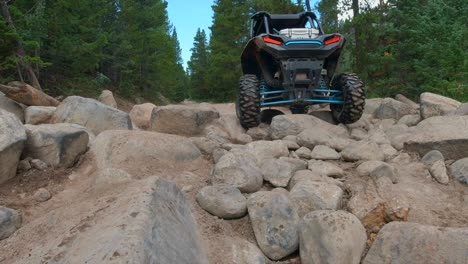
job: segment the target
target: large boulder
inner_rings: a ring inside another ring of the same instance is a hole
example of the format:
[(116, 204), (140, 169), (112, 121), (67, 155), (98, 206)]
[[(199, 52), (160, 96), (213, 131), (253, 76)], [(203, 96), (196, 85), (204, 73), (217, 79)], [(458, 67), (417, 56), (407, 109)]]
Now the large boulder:
[(405, 96), (401, 94), (397, 94), (395, 97), (395, 99), (401, 102), (409, 105), (413, 108), (417, 110), (419, 110), (420, 106), (419, 104), (413, 101)]
[(436, 94), (426, 92), (421, 94), (420, 99), (420, 105), (421, 115), (422, 119), (426, 119), (430, 117), (450, 114), (452, 112), (457, 110), (457, 108), (461, 106), (460, 102), (453, 99)]
[(132, 124), (128, 114), (124, 112), (104, 104), (96, 100), (77, 96), (70, 96), (65, 99), (58, 107), (51, 119), (51, 123), (72, 123), (84, 126), (90, 130), (96, 135), (106, 130), (117, 129), (123, 129), (127, 130), (132, 129)]
[(284, 192), (274, 191), (269, 192), (265, 191), (261, 191), (250, 196), (247, 202), (248, 212), (256, 239), (259, 246), (263, 253), (272, 260), (278, 260), (287, 256), (296, 251), (299, 245), (298, 228), (299, 218), (291, 202), (288, 197)]
[(11, 113), (4, 110), (0, 109), (0, 184), (15, 176), (19, 160), (24, 147), (24, 144), (26, 140), (26, 133), (23, 125), (17, 117)]
[(296, 183), (290, 192), (290, 197), (291, 201), (295, 208), (300, 218), (312, 211), (319, 210), (337, 210), (341, 208), (342, 201), (343, 195), (343, 190), (336, 185), (331, 183), (323, 182), (319, 182), (309, 181), (304, 180)]
[(60, 124), (25, 125), (27, 137), (24, 155), (34, 159), (39, 159), (51, 165), (59, 167), (69, 167), (73, 166), (82, 153), (86, 152), (89, 140), (89, 136), (84, 127), (78, 125), (62, 123)]
[(20, 121), (24, 123), (24, 106), (8, 98), (2, 93), (0, 91), (0, 109), (1, 109), (5, 110), (15, 115)]
[(404, 145), (404, 150), (412, 152), (417, 152), (422, 156), (432, 150), (439, 150), (443, 155), (447, 159), (457, 160), (463, 158), (468, 157), (468, 116), (438, 116), (426, 119), (421, 122), (409, 133), (399, 138)]
[[(366, 231), (361, 223), (353, 214), (343, 211), (337, 211), (321, 210), (312, 212), (306, 215), (302, 221), (299, 229), (300, 239), (300, 249), (301, 263), (305, 264), (328, 263), (356, 264), (360, 263), (361, 256), (366, 246), (367, 238)], [(384, 263), (382, 262), (372, 262), (375, 263)]]
[(359, 141), (350, 144), (341, 152), (342, 158), (347, 161), (371, 160), (377, 160), (382, 161), (385, 159), (385, 155), (379, 147), (375, 142), (363, 141)]
[(200, 104), (198, 105), (172, 105), (164, 106), (153, 109), (152, 115), (150, 121), (150, 129), (153, 131), (164, 133), (188, 136), (193, 136), (200, 135), (203, 131), (204, 127), (219, 117), (219, 112), (208, 104)]
[(236, 237), (225, 237), (222, 241), (223, 245), (224, 243), (228, 249), (226, 253), (224, 250), (222, 258), (224, 263), (243, 264), (266, 264), (265, 257), (260, 250), (256, 245), (244, 239)]
[(346, 146), (352, 142), (349, 138), (343, 137), (336, 134), (328, 130), (320, 128), (321, 127), (317, 127), (313, 129), (306, 129), (299, 133), (297, 137), (297, 141), (300, 146), (304, 146), (310, 149), (314, 149), (315, 146), (320, 145), (324, 145), (339, 151), (343, 150)]
[(468, 103), (463, 103), (465, 104), (460, 105), (454, 113), (454, 115), (468, 115)]
[(114, 108), (117, 108), (117, 103), (114, 97), (112, 92), (109, 90), (103, 90), (100, 95), (98, 99), (98, 100), (104, 104)]
[(262, 187), (263, 179), (262, 173), (256, 162), (256, 158), (248, 152), (236, 151), (234, 152), (230, 152), (223, 155), (216, 164), (213, 170), (212, 178), (212, 182), (216, 184), (227, 184), (238, 188), (243, 192), (256, 192)]
[(379, 119), (393, 119), (397, 120), (406, 115), (412, 114), (416, 113), (415, 109), (409, 105), (396, 100), (391, 98), (387, 98), (383, 99), (379, 107), (376, 111), (375, 113), (375, 117)]
[(460, 182), (464, 184), (468, 185), (468, 156), (467, 158), (461, 159), (453, 163), (450, 167), (450, 172), (452, 176)]
[(171, 171), (164, 173), (169, 177), (173, 174), (181, 172), (200, 165), (202, 153), (199, 150), (190, 140), (180, 136), (142, 131), (116, 130), (110, 130), (102, 133), (97, 136), (94, 143), (91, 148), (91, 152), (94, 154), (98, 171), (102, 171), (107, 168), (121, 169), (132, 175), (136, 175), (140, 177), (153, 175), (156, 171), (167, 170)]
[(366, 99), (365, 102), (364, 114), (367, 115), (371, 115), (369, 116), (375, 117), (376, 112), (379, 107), (381, 106), (383, 99), (381, 98), (374, 98), (372, 99)]
[(28, 124), (34, 125), (46, 123), (49, 121), (53, 114), (56, 110), (56, 107), (35, 106), (30, 106), (25, 109), (25, 123)]
[(378, 234), (376, 239), (362, 263), (364, 264), (385, 263), (389, 263), (396, 260), (400, 263), (412, 263), (416, 264), (435, 263), (467, 263), (468, 258), (467, 254), (468, 242), (468, 228), (448, 228), (433, 226), (426, 226), (415, 223), (391, 222), (383, 227)]
[(274, 158), (287, 157), (289, 154), (288, 148), (286, 143), (280, 140), (273, 141), (256, 141), (246, 144), (246, 152), (250, 153), (255, 157), (257, 162), (261, 164), (264, 160)]
[(145, 104), (134, 105), (129, 114), (130, 117), (132, 122), (140, 128), (143, 129), (147, 129), (149, 126), (153, 109), (157, 106), (151, 103), (143, 103)]
[[(22, 227), (24, 231), (13, 239), (19, 244), (29, 240), (31, 233), (42, 231), (41, 235), (35, 237), (36, 243), (41, 243), (40, 247), (24, 249), (25, 254), (15, 254), (15, 260), (19, 263), (40, 263), (45, 259), (50, 259), (52, 263), (86, 263), (90, 264), (133, 263), (170, 263), (193, 264), (208, 264), (207, 256), (204, 251), (196, 221), (194, 217), (190, 203), (175, 183), (156, 177), (151, 178), (109, 188), (98, 196), (94, 193), (87, 193), (82, 195), (65, 208), (57, 208)], [(5, 258), (12, 258), (17, 251), (12, 250)], [(95, 197), (106, 197), (99, 200)]]
[(237, 143), (243, 144), (248, 143), (252, 141), (252, 137), (250, 135), (246, 134), (246, 130), (241, 126), (239, 120), (235, 114), (230, 114), (226, 115), (222, 115), (220, 118), (213, 121), (213, 125), (224, 131), (229, 136), (228, 140), (232, 142)]
[(17, 229), (21, 227), (22, 222), (22, 218), (18, 211), (6, 207), (0, 206), (0, 240), (6, 239), (7, 238), (13, 234)]
[(216, 216), (226, 219), (239, 218), (244, 216), (247, 214), (246, 199), (239, 190), (238, 188), (232, 186), (220, 185), (213, 186), (206, 186), (199, 191), (196, 197), (197, 202), (203, 209)]
[(346, 128), (328, 123), (316, 117), (309, 115), (279, 115), (274, 117), (270, 126), (270, 134), (273, 139), (281, 139), (289, 135), (297, 135), (306, 129), (314, 129), (321, 128), (326, 131), (330, 133), (335, 135), (346, 136), (348, 135)]
[(285, 160), (279, 159), (268, 159), (263, 162), (261, 168), (264, 180), (271, 183), (273, 186), (280, 187), (286, 187), (288, 184), (290, 179), (298, 168), (291, 163)]

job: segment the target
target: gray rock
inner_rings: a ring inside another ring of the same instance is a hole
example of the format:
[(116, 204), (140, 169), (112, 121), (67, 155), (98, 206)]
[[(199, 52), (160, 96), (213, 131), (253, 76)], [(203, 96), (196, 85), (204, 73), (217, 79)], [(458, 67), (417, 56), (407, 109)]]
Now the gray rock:
[(153, 109), (153, 110), (150, 122), (150, 129), (156, 132), (189, 136), (196, 136), (202, 133), (204, 127), (219, 117), (219, 112), (214, 108), (206, 104), (202, 104), (198, 105), (172, 105), (164, 106)]
[(214, 149), (212, 154), (213, 158), (215, 164), (218, 163), (222, 156), (226, 154), (227, 152), (228, 154), (228, 151), (222, 148), (218, 148)]
[(149, 126), (152, 113), (154, 108), (158, 107), (157, 106), (151, 103), (146, 103), (142, 104), (134, 105), (129, 114), (130, 117), (132, 122), (142, 129), (147, 129)]
[(316, 117), (308, 115), (278, 115), (273, 118), (270, 128), (271, 137), (274, 139), (281, 139), (289, 135), (297, 135), (306, 129), (311, 129), (320, 128), (329, 132), (337, 135), (344, 136), (349, 135), (346, 129), (342, 127), (333, 125), (326, 122)]
[(451, 175), (455, 178), (460, 182), (464, 184), (468, 185), (468, 158), (464, 158), (464, 159), (457, 160), (457, 161), (453, 163), (450, 167), (450, 171)]
[(312, 111), (312, 112), (308, 114), (311, 115), (320, 119), (328, 123), (335, 125), (337, 125), (337, 123), (335, 119), (334, 119), (331, 111)]
[(220, 144), (216, 142), (203, 137), (193, 137), (195, 138), (191, 138), (191, 141), (198, 147), (202, 154), (208, 155), (212, 155), (215, 149), (219, 149), (221, 146)]
[(40, 188), (35, 192), (33, 196), (36, 201), (40, 202), (44, 202), (50, 199), (51, 198), (51, 194), (50, 193), (47, 189), (43, 188)]
[(12, 178), (16, 175), (17, 168), (21, 153), (22, 153), (26, 139), (26, 134), (23, 125), (17, 117), (11, 113), (4, 110), (0, 109), (0, 184)]
[(207, 166), (202, 163), (203, 158), (200, 150), (188, 139), (180, 136), (143, 131), (121, 130), (109, 130), (98, 135), (90, 150), (96, 162), (98, 173), (108, 168), (120, 169), (140, 178), (147, 176), (152, 176), (155, 172), (166, 171), (171, 173), (161, 173), (167, 177), (173, 177), (181, 172), (193, 169), (193, 166)]
[(226, 114), (221, 116), (217, 119), (212, 122), (213, 125), (226, 132), (228, 140), (234, 143), (245, 144), (252, 142), (253, 139), (250, 135), (246, 134), (246, 130), (240, 124), (239, 120), (235, 114)]
[(397, 94), (395, 97), (395, 99), (401, 102), (409, 105), (413, 108), (417, 110), (420, 108), (420, 105), (416, 103), (410, 99), (405, 96), (401, 94)]
[(228, 248), (228, 252), (223, 252), (226, 256), (223, 256), (225, 263), (242, 264), (265, 264), (265, 257), (260, 250), (256, 245), (244, 239), (240, 238), (224, 237), (223, 242)]
[(133, 178), (130, 174), (123, 170), (114, 168), (105, 168), (97, 173), (95, 181), (94, 186), (97, 189), (103, 189), (108, 188), (112, 185), (117, 184), (129, 183)]
[(263, 174), (263, 180), (270, 182), (273, 186), (278, 187), (286, 187), (288, 184), (290, 179), (293, 175), (297, 169), (290, 163), (284, 160), (278, 159), (268, 159), (263, 162), (261, 169)]
[(13, 114), (14, 115), (23, 123), (24, 123), (24, 106), (8, 98), (2, 93), (0, 91), (0, 109), (2, 109)]
[(394, 184), (398, 183), (398, 173), (394, 167), (388, 164), (385, 163), (380, 165), (371, 171), (369, 175), (373, 178), (376, 183), (380, 183), (378, 182), (382, 180), (382, 178), (386, 178), (390, 180)]
[(379, 119), (395, 119), (397, 120), (406, 115), (411, 114), (415, 114), (416, 112), (414, 108), (413, 108), (409, 105), (396, 100), (391, 98), (386, 98), (382, 100), (381, 104), (375, 113), (375, 117)]
[(409, 128), (408, 126), (404, 125), (395, 125), (385, 130), (385, 132), (387, 136), (390, 140), (391, 144), (394, 148), (398, 150), (402, 150), (404, 147), (404, 142), (411, 134), (416, 129), (413, 127)]
[(376, 122), (374, 122), (374, 127), (382, 129), (385, 131), (390, 128), (396, 124), (396, 120), (391, 118), (387, 119), (381, 119), (383, 120), (377, 119), (372, 120)]
[(256, 159), (260, 165), (264, 160), (272, 158), (287, 157), (289, 153), (287, 146), (283, 141), (279, 140), (273, 141), (258, 141), (252, 142), (246, 145), (246, 151), (251, 153)]
[(71, 167), (82, 154), (86, 152), (89, 140), (89, 136), (84, 127), (73, 124), (67, 124), (64, 123), (60, 124), (25, 125), (27, 137), (25, 148), (25, 156), (44, 161), (50, 165), (62, 167)]
[(273, 260), (278, 260), (287, 256), (296, 251), (299, 245), (298, 228), (299, 218), (286, 194), (279, 192), (271, 192), (261, 191), (251, 195), (248, 199), (247, 204), (248, 212), (256, 239), (259, 246), (263, 253), (269, 258)]
[(382, 161), (386, 158), (384, 154), (377, 144), (373, 142), (363, 141), (360, 141), (349, 144), (341, 153), (342, 158), (347, 161), (371, 160), (377, 160)]
[(373, 116), (374, 118), (377, 111), (380, 107), (382, 103), (383, 99), (381, 98), (376, 98), (372, 99), (366, 99), (365, 102), (364, 114), (369, 115)]
[(25, 123), (34, 125), (46, 123), (49, 121), (53, 114), (56, 110), (56, 107), (35, 106), (30, 106), (25, 109)]
[(311, 159), (312, 157), (312, 152), (309, 148), (305, 147), (300, 147), (299, 149), (295, 151), (295, 152), (299, 158), (306, 159)]
[(416, 223), (392, 222), (383, 227), (378, 234), (376, 239), (362, 263), (364, 264), (385, 263), (390, 263), (397, 260), (400, 263), (412, 263), (416, 264), (437, 263), (467, 263), (468, 228), (449, 228), (421, 225)]
[(280, 157), (279, 159), (287, 162), (291, 164), (293, 168), (293, 171), (304, 170), (305, 170), (308, 168), (308, 164), (306, 161), (295, 158), (287, 157)]
[(252, 139), (255, 140), (267, 140), (269, 137), (269, 126), (268, 126), (264, 124), (260, 124), (259, 126), (252, 128), (248, 129), (246, 133), (251, 136)]
[(291, 201), (297, 212), (300, 218), (312, 211), (319, 210), (337, 210), (341, 208), (342, 201), (343, 195), (343, 190), (337, 186), (337, 185), (325, 182), (316, 182), (304, 180), (296, 183), (290, 192), (290, 197)]
[(6, 207), (0, 206), (0, 240), (6, 239), (7, 238), (11, 236), (15, 231), (21, 227), (22, 222), (22, 218), (18, 211), (11, 209)]
[(239, 218), (244, 216), (247, 214), (247, 210), (246, 199), (239, 190), (238, 188), (230, 186), (216, 185), (214, 186), (206, 186), (199, 191), (196, 197), (196, 200), (201, 207), (209, 213), (222, 218), (227, 219)]
[(389, 161), (396, 157), (398, 155), (398, 151), (390, 144), (383, 144), (379, 146), (382, 151), (384, 155), (384, 159), (385, 161)]
[(437, 116), (446, 115), (453, 111), (457, 110), (457, 108), (461, 106), (460, 102), (450, 98), (435, 94), (427, 92), (421, 94), (420, 99), (420, 103), (421, 115), (422, 119), (426, 119), (430, 117)]
[(449, 180), (443, 154), (439, 151), (435, 150), (428, 152), (421, 160), (429, 171), (434, 179), (438, 182), (442, 184), (448, 184)]
[(310, 160), (308, 163), (308, 169), (312, 171), (319, 175), (332, 177), (335, 178), (340, 178), (344, 176), (344, 171), (338, 166), (332, 163), (324, 161), (316, 160)]
[(42, 171), (43, 171), (47, 170), (48, 166), (49, 165), (45, 162), (39, 159), (32, 159), (30, 162), (31, 166), (36, 169)]
[(359, 175), (362, 176), (369, 176), (371, 171), (372, 171), (381, 165), (386, 163), (382, 161), (376, 161), (372, 160), (370, 161), (366, 161), (360, 164), (356, 169)]
[[(301, 263), (305, 264), (318, 263), (331, 263), (356, 264), (360, 263), (361, 257), (366, 246), (367, 238), (366, 231), (360, 221), (353, 215), (344, 211), (333, 211), (324, 210), (312, 212), (306, 215), (300, 225), (300, 249)], [(383, 263), (381, 262), (373, 262), (376, 263)]]
[(51, 119), (51, 123), (72, 123), (84, 126), (97, 135), (106, 130), (119, 129), (128, 130), (132, 130), (132, 123), (128, 114), (124, 112), (104, 104), (96, 100), (77, 96), (68, 97), (58, 106)]
[(387, 136), (383, 130), (383, 129), (378, 128), (376, 129), (371, 129), (369, 132), (368, 140), (372, 142), (374, 142), (380, 145), (381, 144), (389, 144), (391, 143)]
[(292, 151), (299, 149), (300, 147), (297, 143), (292, 141), (286, 140), (282, 140), (286, 145), (289, 151), (290, 150), (294, 150)]
[(212, 176), (212, 182), (215, 184), (227, 184), (238, 188), (243, 192), (256, 192), (262, 187), (263, 179), (262, 172), (255, 162), (255, 157), (247, 152), (238, 151), (240, 152), (230, 152), (222, 156), (214, 168)]
[(361, 128), (353, 128), (350, 136), (351, 138), (360, 141), (358, 140), (363, 140), (367, 138), (368, 136), (367, 131)]
[(18, 166), (17, 168), (18, 172), (26, 172), (30, 170), (32, 168), (30, 163), (29, 160), (21, 160), (20, 162), (19, 160)]
[(454, 115), (460, 115), (458, 116), (468, 115), (468, 103), (463, 103), (465, 104), (460, 105), (454, 113)]
[(404, 142), (404, 149), (409, 152), (418, 152), (421, 156), (432, 150), (439, 150), (446, 159), (457, 160), (463, 158), (468, 157), (468, 116), (446, 116), (442, 117), (438, 116), (429, 118), (422, 121), (417, 126), (413, 127), (413, 131), (400, 139), (403, 144)]
[(100, 95), (98, 99), (98, 100), (104, 104), (114, 108), (117, 108), (117, 103), (114, 97), (112, 92), (109, 90), (103, 90)]
[[(370, 129), (373, 126), (370, 121), (373, 117), (372, 115), (367, 114), (363, 114), (360, 119), (356, 122), (351, 124), (347, 124), (346, 127), (350, 130), (357, 129), (355, 128), (361, 129), (366, 131)], [(372, 98), (371, 100), (373, 100)], [(367, 105), (366, 106), (367, 108)]]
[(322, 182), (336, 185), (342, 189), (344, 189), (344, 183), (336, 179), (318, 174), (309, 170), (299, 170), (294, 174), (289, 183), (288, 188), (290, 191), (297, 184), (304, 181), (307, 182), (307, 181), (314, 182)]
[(306, 129), (298, 135), (298, 143), (300, 146), (304, 146), (311, 149), (318, 145), (324, 145), (339, 151), (343, 150), (346, 146), (352, 142), (349, 138), (341, 137), (338, 135), (334, 134), (330, 131), (322, 129), (319, 127), (312, 129)]
[(339, 160), (341, 157), (341, 155), (333, 149), (327, 146), (321, 145), (316, 145), (311, 153), (311, 157), (312, 159), (323, 160)]
[(408, 127), (415, 126), (421, 121), (421, 116), (418, 114), (414, 115), (406, 115), (401, 118), (400, 119), (397, 123), (398, 124), (402, 124), (408, 126)]

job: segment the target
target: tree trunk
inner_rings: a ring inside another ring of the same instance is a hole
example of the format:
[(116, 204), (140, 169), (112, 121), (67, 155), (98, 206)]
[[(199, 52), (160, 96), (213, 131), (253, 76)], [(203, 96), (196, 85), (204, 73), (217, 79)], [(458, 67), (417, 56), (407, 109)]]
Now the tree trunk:
[(36, 89), (29, 85), (25, 83), (19, 82), (12, 82), (7, 85), (0, 84), (0, 91), (4, 93), (6, 97), (7, 97), (17, 102), (24, 104), (28, 106), (56, 106), (60, 104), (60, 102), (54, 98), (46, 94), (40, 90)]
[[(21, 40), (18, 40), (15, 55), (19, 58), (29, 80), (33, 87), (37, 89), (41, 90), (41, 87), (39, 82), (29, 62), (27, 62), (23, 61), (26, 56), (26, 52), (25, 51), (22, 43)], [(10, 2), (10, 0), (2, 0), (0, 3), (1, 3), (1, 7), (2, 15), (4, 19), (7, 23), (11, 30), (16, 33), (16, 29), (10, 14), (8, 6), (8, 2)]]
[(306, 9), (307, 11), (311, 11), (311, 9), (310, 0), (307, 0), (305, 1), (306, 5)]

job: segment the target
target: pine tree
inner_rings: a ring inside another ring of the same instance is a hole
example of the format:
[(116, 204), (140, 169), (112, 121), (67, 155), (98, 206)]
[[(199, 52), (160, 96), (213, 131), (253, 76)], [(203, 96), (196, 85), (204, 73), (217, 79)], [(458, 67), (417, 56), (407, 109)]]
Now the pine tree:
[(210, 87), (209, 97), (221, 101), (233, 101), (236, 95), (239, 77), (241, 76), (240, 56), (243, 48), (248, 41), (249, 19), (249, 1), (245, 0), (217, 0), (213, 6), (214, 16), (211, 28), (212, 35), (210, 41), (211, 59), (209, 83)]
[(198, 28), (197, 32), (194, 38), (194, 42), (193, 47), (191, 50), (192, 54), (189, 62), (188, 63), (188, 73), (190, 77), (190, 98), (201, 100), (202, 99), (210, 98), (210, 91), (208, 81), (208, 72), (210, 64), (209, 61), (209, 56), (207, 44), (207, 39), (205, 31)]

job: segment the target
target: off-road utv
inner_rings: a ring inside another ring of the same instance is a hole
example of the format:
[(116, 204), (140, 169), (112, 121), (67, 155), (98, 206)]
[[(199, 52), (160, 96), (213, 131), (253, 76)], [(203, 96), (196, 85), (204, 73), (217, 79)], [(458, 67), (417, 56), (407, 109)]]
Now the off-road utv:
[(261, 109), (277, 106), (288, 106), (293, 114), (302, 113), (307, 113), (309, 105), (318, 104), (329, 104), (334, 118), (341, 123), (348, 124), (359, 120), (364, 109), (365, 100), (364, 83), (354, 74), (335, 74), (339, 57), (346, 41), (343, 35), (337, 34), (325, 34), (313, 12), (304, 12), (297, 14), (270, 14), (266, 12), (259, 12), (252, 16), (252, 20), (250, 34), (252, 39), (248, 42), (241, 56), (243, 75), (240, 79), (240, 85), (239, 94), (236, 106), (237, 114), (241, 124), (247, 128), (258, 126), (261, 120)]

